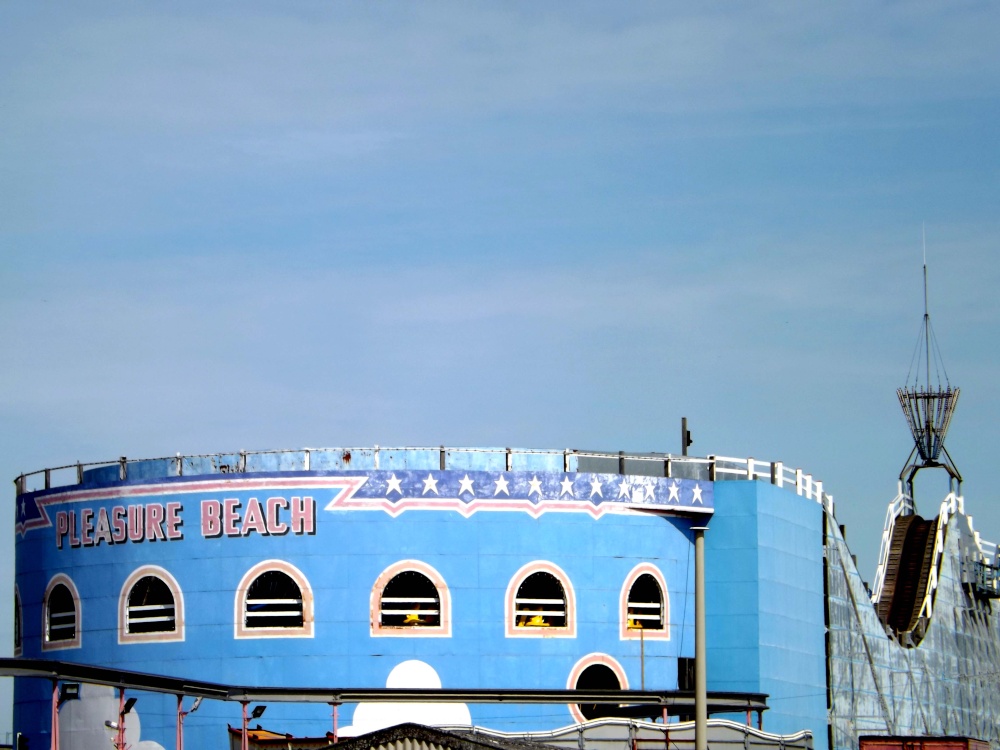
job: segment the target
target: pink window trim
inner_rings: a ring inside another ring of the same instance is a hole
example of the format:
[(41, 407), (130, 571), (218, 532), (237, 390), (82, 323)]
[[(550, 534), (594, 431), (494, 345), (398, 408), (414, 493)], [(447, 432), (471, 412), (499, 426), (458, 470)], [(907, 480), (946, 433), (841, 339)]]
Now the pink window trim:
[[(566, 687), (570, 690), (576, 689), (577, 682), (585, 669), (596, 664), (602, 664), (610, 668), (615, 674), (619, 681), (620, 689), (628, 690), (628, 680), (624, 669), (619, 662), (609, 655), (597, 652), (585, 656), (578, 660), (571, 670), (568, 677)], [(577, 723), (584, 723), (589, 720), (584, 717), (577, 704), (567, 704), (573, 720)]]
[[(78, 648), (82, 645), (82, 607), (78, 591), (73, 581), (66, 574), (60, 573), (52, 577), (48, 583), (44, 594), (42, 612), (41, 651), (51, 651)], [(52, 591), (60, 584), (65, 585), (69, 591), (74, 602), (75, 618), (75, 635), (73, 639), (50, 642), (48, 638), (49, 600)]]
[[(522, 566), (509, 581), (505, 597), (505, 636), (509, 638), (575, 638), (577, 634), (575, 594), (569, 578), (563, 570), (553, 563), (546, 561), (533, 561)], [(566, 610), (566, 625), (562, 627), (547, 627), (541, 628), (516, 626), (515, 617), (516, 608), (515, 603), (517, 592), (523, 582), (530, 576), (539, 572), (546, 572), (557, 578), (563, 588)]]
[[(668, 590), (662, 572), (653, 564), (644, 562), (635, 566), (626, 577), (621, 590), (619, 605), (619, 632), (621, 640), (670, 640), (670, 610)], [(663, 599), (663, 620), (664, 626), (662, 630), (631, 630), (627, 628), (628, 614), (628, 597), (631, 589), (640, 576), (649, 574), (653, 576), (660, 588)]]
[[(278, 638), (312, 638), (314, 634), (314, 598), (307, 579), (301, 571), (292, 564), (282, 560), (270, 559), (257, 564), (245, 573), (237, 588), (234, 609), (234, 638), (239, 639)], [(251, 584), (261, 575), (270, 571), (279, 571), (289, 576), (299, 588), (302, 600), (303, 624), (300, 628), (247, 628), (244, 624), (246, 597)]]
[[(370, 636), (375, 637), (405, 637), (409, 638), (432, 637), (451, 637), (452, 633), (451, 600), (450, 591), (444, 579), (436, 569), (421, 561), (409, 559), (395, 563), (384, 570), (377, 578), (370, 595)], [(380, 618), (382, 592), (391, 580), (400, 574), (409, 571), (417, 572), (427, 577), (437, 589), (440, 613), (440, 625), (416, 627), (385, 627), (381, 625)]]
[[(183, 594), (175, 578), (164, 568), (153, 565), (145, 565), (132, 572), (124, 583), (120, 593), (118, 607), (118, 644), (136, 643), (185, 641), (185, 623)], [(127, 629), (127, 616), (129, 595), (136, 584), (144, 577), (156, 577), (168, 586), (174, 600), (174, 632), (129, 633)]]

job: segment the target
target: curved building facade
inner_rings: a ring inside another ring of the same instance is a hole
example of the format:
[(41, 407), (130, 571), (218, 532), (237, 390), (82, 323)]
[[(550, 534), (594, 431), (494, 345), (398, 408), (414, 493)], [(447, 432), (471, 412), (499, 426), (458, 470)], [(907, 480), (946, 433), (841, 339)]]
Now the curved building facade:
[[(491, 449), (372, 448), (226, 454), (67, 467), (19, 478), (16, 510), (15, 657), (75, 663), (234, 685), (286, 688), (610, 689), (687, 689), (694, 648), (694, 527), (705, 527), (709, 690), (768, 694), (765, 730), (789, 735), (808, 728), (817, 748), (856, 749), (859, 734), (966, 734), (1000, 744), (996, 722), (1000, 677), (995, 548), (980, 541), (954, 495), (942, 505), (936, 536), (927, 542), (921, 593), (910, 597), (922, 640), (885, 627), (836, 525), (832, 500), (810, 476), (779, 464), (742, 459)], [(406, 720), (435, 725), (475, 725), (508, 732), (552, 730), (595, 717), (594, 706), (518, 704), (357, 704), (340, 706), (335, 720), (328, 705), (276, 703), (268, 705), (265, 724), (299, 736), (323, 736), (338, 720), (340, 735), (359, 734)], [(34, 750), (50, 745), (54, 713), (63, 749), (107, 750), (122, 708), (112, 688), (83, 684), (79, 696), (55, 701), (48, 680), (15, 680), (15, 729), (29, 736)], [(173, 747), (178, 720), (176, 695), (132, 692), (137, 701), (124, 718), (128, 746), (140, 750)], [(187, 747), (216, 747), (241, 720), (239, 703), (209, 700), (185, 718)]]
[[(623, 472), (581, 470), (579, 454), (546, 452), (341, 449), (129, 462), (80, 469), (76, 482), (17, 495), (16, 601), (19, 655), (243, 685), (384, 687), (391, 676), (406, 687), (537, 688), (677, 686), (678, 657), (693, 657), (693, 578), (692, 525), (703, 524), (712, 509), (712, 482), (683, 478), (660, 477)], [(553, 727), (585, 719), (579, 706), (451, 706), (451, 723), (477, 723), (507, 729)], [(42, 681), (17, 680), (17, 729), (45, 741), (49, 687)], [(170, 697), (142, 696), (135, 709), (145, 739), (172, 745), (173, 715)], [(268, 719), (297, 734), (321, 733), (330, 726), (329, 707), (269, 707)], [(214, 709), (235, 724), (231, 706), (204, 707), (187, 722), (188, 743), (200, 743), (199, 726)], [(378, 723), (369, 706), (356, 717)], [(84, 711), (76, 703), (59, 710)]]

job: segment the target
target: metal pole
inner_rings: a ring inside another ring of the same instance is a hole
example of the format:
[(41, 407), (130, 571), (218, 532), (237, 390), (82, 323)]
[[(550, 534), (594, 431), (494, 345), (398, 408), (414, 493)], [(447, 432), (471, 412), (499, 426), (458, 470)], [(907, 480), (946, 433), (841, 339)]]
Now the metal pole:
[(641, 672), (641, 689), (645, 691), (645, 665), (644, 642), (644, 630), (640, 628), (640, 650)]
[(241, 750), (248, 750), (248, 737), (247, 733), (248, 729), (248, 718), (247, 709), (249, 701), (241, 701), (242, 707), (242, 722), (241, 745)]
[(338, 713), (339, 703), (333, 702), (335, 703), (331, 703), (332, 710), (333, 726), (333, 741), (335, 745), (339, 741), (338, 736), (339, 731), (338, 724)]
[(51, 721), (50, 736), (50, 750), (59, 750), (59, 726), (58, 703), (58, 684), (57, 680), (52, 680), (52, 687)]
[(708, 750), (707, 735), (707, 692), (706, 641), (704, 534), (708, 527), (694, 527), (693, 531), (695, 536), (695, 750)]
[(119, 688), (119, 707), (117, 733), (117, 737), (115, 746), (117, 750), (125, 750), (125, 692), (124, 688)]
[(176, 737), (175, 744), (176, 750), (183, 750), (183, 725), (184, 713), (182, 710), (183, 695), (177, 695), (176, 724)]

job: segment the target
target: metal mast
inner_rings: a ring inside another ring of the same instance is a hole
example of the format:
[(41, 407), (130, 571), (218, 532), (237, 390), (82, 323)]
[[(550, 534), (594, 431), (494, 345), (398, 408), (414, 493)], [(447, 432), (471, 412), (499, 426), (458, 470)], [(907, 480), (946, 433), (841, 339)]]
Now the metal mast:
[[(924, 285), (924, 308), (923, 323), (911, 366), (912, 382), (908, 373), (906, 386), (896, 391), (914, 441), (914, 447), (900, 475), (900, 480), (905, 482), (908, 495), (913, 498), (913, 479), (920, 469), (930, 467), (942, 467), (949, 473), (951, 489), (960, 492), (962, 477), (943, 444), (961, 389), (950, 386), (930, 323), (928, 299), (928, 281), (926, 251), (924, 247), (923, 281)], [(935, 380), (931, 380), (932, 358), (935, 368)], [(926, 379), (920, 382), (921, 369)], [(920, 367), (922, 356), (924, 368)]]

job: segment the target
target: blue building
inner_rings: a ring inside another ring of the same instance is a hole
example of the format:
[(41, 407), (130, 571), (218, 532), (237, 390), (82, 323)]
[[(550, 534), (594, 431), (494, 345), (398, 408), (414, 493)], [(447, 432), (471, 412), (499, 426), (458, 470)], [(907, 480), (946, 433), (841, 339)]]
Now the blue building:
[[(840, 598), (831, 611), (829, 549), (839, 543), (831, 498), (808, 475), (774, 464), (745, 459), (480, 449), (372, 449), (225, 454), (66, 467), (20, 478), (16, 512), (15, 657), (115, 668), (226, 684), (275, 687), (585, 688), (686, 689), (694, 648), (694, 527), (706, 527), (709, 690), (769, 694), (765, 730), (787, 734), (809, 728), (817, 748), (853, 746), (849, 727), (836, 734), (840, 708), (829, 689), (858, 654), (831, 650), (829, 634), (851, 627)], [(507, 731), (549, 730), (595, 717), (595, 706), (508, 704), (390, 706), (363, 703), (339, 708), (340, 735), (356, 734), (410, 719), (438, 725), (472, 724)], [(79, 698), (57, 705), (62, 748), (106, 748), (120, 708), (113, 689), (84, 684)], [(142, 692), (125, 722), (129, 747), (144, 750), (173, 746), (178, 706), (177, 696)], [(15, 726), (37, 749), (49, 745), (54, 688), (47, 680), (20, 678), (15, 682)], [(240, 718), (232, 703), (206, 701), (184, 724), (188, 747), (216, 747)], [(267, 725), (301, 736), (319, 736), (332, 728), (331, 707), (320, 704), (272, 704), (267, 709)], [(855, 570), (839, 562), (835, 574), (862, 586)]]

